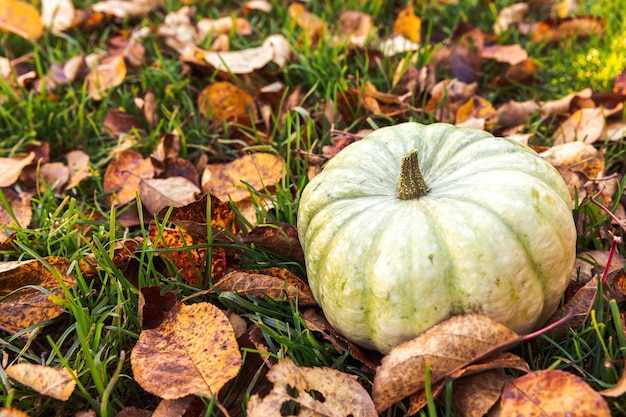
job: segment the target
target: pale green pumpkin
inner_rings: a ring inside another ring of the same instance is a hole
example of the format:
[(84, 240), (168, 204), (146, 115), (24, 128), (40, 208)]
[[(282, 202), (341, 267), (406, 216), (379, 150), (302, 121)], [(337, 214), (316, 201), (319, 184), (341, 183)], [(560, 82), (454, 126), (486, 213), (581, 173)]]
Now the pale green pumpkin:
[[(568, 190), (558, 172), (529, 148), (480, 130), (459, 128), (445, 124), (422, 125), (415, 123), (406, 123), (378, 130), (346, 148), (326, 164), (322, 172), (309, 183), (302, 193), (298, 217), (299, 236), (305, 255), (309, 285), (330, 323), (341, 333), (359, 345), (385, 352), (398, 343), (412, 338), (452, 315), (472, 312), (484, 314), (520, 333), (527, 333), (544, 323), (555, 311), (567, 286), (575, 255), (576, 233)], [(406, 160), (403, 178), (399, 187), (402, 157), (415, 150)], [(420, 170), (425, 184), (419, 182)]]

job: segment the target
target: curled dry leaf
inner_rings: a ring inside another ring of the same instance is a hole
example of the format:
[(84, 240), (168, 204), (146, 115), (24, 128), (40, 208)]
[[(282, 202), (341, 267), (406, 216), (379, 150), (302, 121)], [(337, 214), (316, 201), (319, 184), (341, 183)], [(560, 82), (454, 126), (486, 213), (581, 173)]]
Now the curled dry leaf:
[(200, 39), (203, 39), (207, 36), (211, 35), (216, 36), (222, 34), (230, 34), (233, 29), (240, 35), (248, 36), (252, 34), (252, 28), (250, 23), (246, 19), (239, 17), (236, 18), (232, 17), (223, 17), (216, 19), (204, 18), (199, 20), (196, 24), (198, 34)]
[(127, 70), (123, 55), (114, 55), (106, 58), (94, 68), (93, 67), (87, 77), (87, 90), (89, 95), (95, 100), (100, 100), (107, 94), (109, 90), (121, 84), (125, 79)]
[(568, 119), (564, 121), (554, 135), (553, 140), (554, 145), (558, 145), (576, 141), (592, 144), (602, 137), (605, 127), (604, 109), (600, 108), (584, 108), (575, 111)]
[(482, 50), (481, 57), (484, 59), (491, 59), (512, 65), (518, 64), (528, 59), (528, 54), (526, 50), (518, 44), (508, 45), (503, 45), (498, 44), (494, 45), (486, 45)]
[(203, 191), (215, 195), (218, 199), (226, 201), (230, 198), (236, 202), (241, 201), (250, 196), (250, 192), (245, 184), (249, 185), (255, 190), (271, 189), (283, 176), (285, 171), (283, 157), (266, 153), (255, 153), (249, 155), (245, 155), (229, 163), (207, 165), (203, 173), (201, 182)]
[(529, 8), (528, 4), (520, 2), (504, 8), (499, 11), (497, 19), (493, 26), (493, 30), (495, 34), (499, 34), (505, 31), (510, 27), (515, 24), (520, 23), (524, 18)]
[(338, 18), (339, 28), (339, 36), (340, 40), (347, 40), (351, 45), (364, 46), (368, 39), (376, 34), (376, 29), (373, 24), (371, 16), (362, 12), (351, 10), (345, 10), (339, 14)]
[(42, 8), (41, 17), (41, 21), (45, 27), (48, 27), (53, 34), (59, 34), (72, 27), (75, 14), (75, 9), (71, 0), (42, 0), (41, 4)]
[(276, 300), (283, 300), (297, 302), (301, 306), (313, 306), (317, 305), (312, 293), (310, 287), (299, 278), (287, 270), (282, 268), (274, 267), (262, 270), (234, 271), (227, 274), (214, 285), (217, 290), (222, 291), (235, 292), (241, 294), (246, 294), (262, 298), (270, 298)]
[[(67, 273), (70, 263), (68, 259), (60, 257), (45, 257), (45, 262), (50, 266), (51, 270), (37, 260), (4, 262), (0, 263), (0, 297), (4, 297), (0, 303), (0, 327), (12, 333), (18, 332), (27, 328), (57, 317), (64, 312), (63, 308), (54, 302), (54, 297), (63, 298), (63, 286), (71, 288), (76, 284), (75, 276)], [(43, 288), (43, 290), (34, 288), (35, 286)]]
[(371, 399), (366, 391), (357, 381), (357, 376), (346, 374), (330, 368), (322, 367), (314, 368), (298, 367), (289, 359), (284, 359), (268, 371), (267, 378), (275, 384), (269, 394), (262, 398), (258, 395), (254, 395), (249, 401), (247, 411), (248, 417), (258, 417), (281, 416), (282, 405), (298, 403), (300, 410), (297, 416), (309, 416), (313, 415), (334, 416), (375, 417), (377, 414)]
[(146, 15), (155, 8), (159, 6), (159, 0), (105, 0), (94, 4), (90, 7), (93, 11), (110, 15), (120, 18), (142, 16)]
[(535, 27), (532, 33), (532, 40), (536, 43), (543, 43), (560, 42), (574, 37), (581, 38), (586, 38), (592, 36), (604, 34), (605, 20), (592, 16), (577, 16), (561, 19), (555, 18), (547, 19), (538, 23)]
[(152, 286), (148, 287), (141, 287), (138, 299), (138, 318), (140, 326), (144, 329), (151, 329), (156, 328), (161, 325), (166, 315), (176, 304), (176, 294), (172, 291), (168, 291), (161, 295), (161, 286)]
[(190, 305), (175, 306), (166, 315), (161, 325), (157, 328), (142, 331), (138, 340), (131, 353), (131, 363), (135, 381), (147, 391), (164, 399), (177, 399), (193, 394), (201, 394), (210, 398), (217, 394), (224, 385), (238, 374), (242, 360), (232, 327), (226, 315), (218, 308), (212, 304), (203, 302)]
[(256, 106), (252, 97), (243, 89), (228, 82), (217, 82), (210, 85), (201, 91), (198, 97), (198, 108), (203, 115), (219, 124), (227, 122), (236, 122), (251, 125), (258, 116)]
[(209, 66), (219, 71), (237, 74), (247, 74), (263, 67), (272, 61), (281, 68), (286, 64), (290, 54), (290, 48), (287, 40), (283, 35), (275, 34), (266, 38), (261, 46), (238, 51), (231, 51), (219, 52), (204, 50), (189, 43), (178, 45), (177, 49), (180, 55), (181, 60), (202, 66)]
[(431, 382), (436, 382), (493, 350), (504, 343), (514, 341), (518, 336), (515, 332), (485, 316), (474, 314), (455, 316), (434, 326), (416, 338), (395, 346), (383, 359), (382, 363), (375, 376), (372, 395), (377, 411), (381, 412), (400, 400), (424, 388), (425, 382), (426, 367), (430, 366)]
[(421, 28), (421, 20), (414, 12), (412, 5), (400, 11), (400, 12), (393, 25), (393, 33), (401, 36), (416, 44), (420, 42)]
[(79, 150), (75, 150), (67, 153), (65, 157), (70, 175), (69, 180), (65, 187), (66, 190), (76, 187), (82, 180), (91, 176), (89, 168), (90, 157), (83, 151)]
[(31, 152), (26, 156), (22, 157), (4, 158), (0, 158), (0, 164), (3, 168), (0, 172), (0, 187), (7, 187), (13, 185), (18, 180), (23, 169), (34, 161), (36, 155), (35, 152)]
[(491, 370), (486, 372), (476, 374), (462, 378), (454, 382), (454, 394), (452, 399), (456, 409), (465, 417), (481, 417), (487, 414), (492, 407), (497, 403), (501, 396), (502, 390), (506, 383), (514, 378), (496, 370)]
[(46, 395), (59, 400), (66, 401), (69, 399), (75, 388), (76, 384), (75, 378), (67, 368), (57, 369), (37, 364), (23, 363), (8, 366), (5, 372), (9, 377), (33, 389), (41, 394)]
[(539, 108), (539, 105), (534, 101), (531, 100), (522, 102), (510, 101), (499, 106), (496, 111), (498, 120), (497, 125), (499, 129), (506, 129), (514, 126), (518, 126), (526, 123), (530, 116), (536, 112)]
[(316, 41), (326, 34), (327, 30), (327, 25), (321, 18), (311, 13), (300, 3), (292, 3), (288, 9), (289, 16), (307, 35), (311, 43)]
[(607, 417), (611, 416), (608, 405), (602, 397), (580, 378), (568, 372), (557, 370), (543, 370), (528, 374), (508, 383), (503, 391), (501, 403), (501, 417), (517, 416), (521, 415), (526, 416), (566, 415)]
[(297, 228), (287, 223), (279, 222), (274, 223), (268, 223), (259, 225), (252, 229), (241, 241), (246, 244), (254, 244), (255, 246), (269, 249), (279, 254), (296, 260), (299, 262), (304, 262), (304, 256), (300, 242), (297, 233)]
[(13, 33), (26, 39), (33, 40), (37, 40), (42, 36), (44, 28), (37, 8), (28, 2), (16, 0), (0, 0), (0, 30)]

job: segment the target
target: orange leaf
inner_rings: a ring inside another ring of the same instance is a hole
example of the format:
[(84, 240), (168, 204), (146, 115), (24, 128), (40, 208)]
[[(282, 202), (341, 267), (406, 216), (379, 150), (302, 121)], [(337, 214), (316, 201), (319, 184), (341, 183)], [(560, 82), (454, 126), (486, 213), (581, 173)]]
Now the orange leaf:
[[(57, 317), (64, 312), (63, 308), (53, 301), (53, 297), (63, 297), (63, 286), (73, 287), (76, 281), (74, 275), (65, 275), (70, 263), (68, 259), (60, 257), (47, 257), (43, 259), (52, 267), (53, 272), (37, 260), (4, 262), (0, 264), (0, 297), (5, 297), (0, 300), (0, 327), (12, 332), (18, 332), (26, 328)], [(34, 286), (39, 286), (50, 293), (44, 292)]]
[(7, 187), (13, 185), (18, 179), (23, 169), (32, 163), (36, 157), (35, 152), (30, 152), (27, 156), (23, 157), (4, 158), (0, 158), (0, 166), (3, 167), (0, 173), (0, 187)]
[(608, 406), (604, 399), (580, 378), (570, 373), (559, 370), (544, 370), (530, 373), (507, 384), (502, 394), (501, 404), (501, 417), (524, 415), (530, 417), (534, 416), (559, 415), (573, 415), (603, 417), (609, 417), (611, 414)]
[(223, 386), (238, 374), (242, 360), (232, 327), (226, 315), (214, 305), (203, 302), (190, 305), (176, 306), (166, 314), (165, 319), (159, 327), (143, 331), (133, 349), (131, 355), (131, 363), (135, 381), (147, 391), (164, 399), (177, 399), (193, 394), (200, 394), (210, 397), (216, 395)]
[(127, 71), (124, 57), (120, 55), (106, 57), (97, 67), (96, 67), (91, 70), (87, 77), (87, 90), (89, 95), (95, 100), (101, 100), (106, 93), (112, 88), (122, 84), (126, 76)]
[(67, 368), (56, 369), (41, 365), (26, 363), (20, 363), (8, 367), (5, 372), (8, 376), (40, 393), (63, 401), (67, 401), (75, 389), (76, 383), (75, 379)]
[(0, 30), (16, 34), (26, 39), (36, 40), (40, 38), (43, 33), (44, 28), (41, 21), (40, 15), (36, 7), (26, 2), (15, 0), (0, 0)]
[(201, 91), (198, 97), (198, 107), (201, 113), (206, 117), (215, 121), (220, 124), (227, 122), (236, 122), (248, 124), (252, 124), (257, 116), (256, 107), (252, 98), (246, 91), (228, 82), (218, 82), (210, 85)]
[[(135, 197), (139, 189), (140, 183), (142, 179), (152, 178), (154, 175), (154, 168), (149, 158), (145, 159), (138, 152), (131, 150), (120, 152), (117, 157), (110, 162), (104, 175), (103, 186), (108, 200), (111, 204), (120, 205), (132, 201)], [(111, 193), (115, 192), (115, 198)]]
[(3, 193), (15, 218), (15, 221), (1, 202), (0, 204), (0, 244), (5, 243), (14, 232), (13, 228), (17, 227), (26, 228), (30, 224), (32, 217), (32, 209), (30, 196), (24, 195), (19, 195), (11, 189), (0, 189), (0, 193)]
[(420, 43), (421, 19), (414, 14), (413, 7), (409, 6), (400, 12), (393, 26), (393, 33), (398, 34), (408, 39), (412, 42), (416, 43)]

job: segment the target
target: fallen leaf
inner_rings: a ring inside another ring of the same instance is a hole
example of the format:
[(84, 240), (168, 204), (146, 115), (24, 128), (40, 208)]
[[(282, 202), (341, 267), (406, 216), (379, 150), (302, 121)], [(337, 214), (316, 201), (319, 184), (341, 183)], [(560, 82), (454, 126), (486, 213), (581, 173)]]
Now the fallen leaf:
[(576, 37), (577, 38), (585, 38), (603, 34), (606, 22), (602, 19), (592, 16), (577, 16), (562, 19), (558, 18), (552, 18), (541, 21), (535, 27), (532, 33), (532, 40), (536, 43), (546, 43), (559, 42)]
[(507, 63), (511, 65), (516, 65), (528, 59), (528, 53), (523, 47), (517, 44), (505, 45), (495, 44), (497, 45), (490, 45), (484, 46), (481, 52), (481, 57), (484, 59), (492, 59), (498, 62)]
[(63, 401), (67, 401), (74, 391), (76, 384), (75, 378), (67, 368), (57, 369), (37, 364), (23, 363), (19, 363), (8, 367), (4, 372), (11, 378), (32, 389), (44, 395)]
[(492, 370), (465, 377), (455, 381), (453, 386), (454, 394), (452, 398), (455, 408), (465, 417), (481, 417), (487, 414), (492, 407), (497, 403), (501, 396), (502, 390), (506, 383), (514, 378), (501, 372)]
[(13, 0), (0, 0), (0, 30), (16, 34), (26, 39), (33, 40), (39, 39), (43, 33), (44, 27), (41, 21), (40, 15), (36, 7), (23, 1)]
[(300, 3), (292, 3), (288, 9), (289, 16), (299, 27), (303, 29), (310, 43), (314, 43), (326, 34), (327, 30), (327, 25), (321, 18), (311, 13)]
[(75, 9), (71, 0), (42, 0), (41, 3), (42, 8), (41, 17), (41, 21), (44, 26), (49, 28), (53, 34), (59, 34), (72, 27), (75, 15)]
[(304, 260), (304, 256), (297, 232), (297, 228), (287, 223), (279, 222), (256, 225), (256, 227), (249, 231), (247, 235), (242, 239), (243, 243), (271, 250), (283, 256), (297, 260), (299, 262)]
[(600, 395), (610, 397), (614, 397), (614, 398), (622, 396), (626, 393), (626, 372), (622, 372), (622, 375), (618, 381), (613, 387), (605, 389), (599, 392)]
[(355, 10), (345, 10), (338, 15), (339, 31), (339, 38), (342, 40), (347, 40), (350, 44), (358, 46), (364, 46), (367, 40), (376, 34), (376, 29), (373, 24), (371, 15)]
[(0, 172), (0, 187), (7, 187), (13, 185), (17, 181), (21, 174), (23, 169), (34, 161), (35, 157), (35, 152), (31, 152), (26, 156), (22, 157), (0, 158), (0, 164), (3, 168)]
[(409, 6), (401, 11), (395, 21), (393, 27), (393, 34), (400, 35), (412, 42), (416, 44), (420, 42), (421, 30), (421, 19), (414, 13), (413, 6)]
[(201, 191), (197, 186), (190, 181), (182, 177), (171, 177), (162, 179), (142, 179), (139, 184), (139, 195), (142, 202), (150, 214), (156, 213), (165, 207), (172, 205), (175, 207), (181, 207), (194, 201)]
[(158, 0), (106, 0), (104, 1), (98, 2), (91, 5), (91, 9), (96, 12), (112, 15), (121, 19), (126, 17), (143, 16), (147, 14), (155, 8), (159, 6)]
[(144, 329), (153, 329), (159, 327), (162, 323), (166, 315), (176, 304), (176, 294), (172, 291), (167, 291), (162, 295), (160, 286), (141, 287), (138, 299), (138, 318), (140, 326)]
[(541, 103), (540, 117), (543, 119), (553, 115), (559, 115), (569, 113), (571, 103), (577, 99), (584, 99), (591, 98), (593, 92), (589, 87), (578, 92), (572, 93), (565, 96), (556, 100), (552, 100)]
[(109, 90), (123, 83), (126, 77), (127, 70), (123, 55), (115, 55), (104, 58), (95, 68), (92, 68), (87, 77), (87, 90), (89, 95), (95, 100), (100, 100), (107, 94)]
[(529, 8), (528, 3), (516, 3), (502, 9), (498, 13), (497, 19), (493, 26), (493, 30), (495, 34), (499, 34), (509, 29), (512, 25), (520, 23), (524, 18)]
[(201, 394), (210, 398), (217, 394), (224, 385), (238, 374), (242, 360), (232, 327), (226, 315), (218, 308), (210, 303), (202, 302), (190, 305), (179, 305), (168, 311), (162, 323), (159, 327), (142, 331), (131, 353), (131, 364), (135, 381), (145, 390), (161, 398), (171, 400), (180, 398), (193, 394)]
[(11, 407), (1, 407), (0, 410), (0, 417), (29, 417), (29, 415), (22, 411), (18, 409)]
[(48, 320), (54, 319), (63, 313), (64, 309), (54, 301), (55, 297), (63, 298), (63, 286), (71, 288), (76, 282), (73, 274), (66, 274), (71, 262), (67, 259), (60, 257), (47, 257), (43, 260), (53, 269), (51, 270), (37, 260), (1, 262), (0, 267), (0, 308), (0, 327), (10, 332), (15, 333)]
[(500, 402), (502, 417), (523, 415), (527, 417), (553, 415), (573, 415), (602, 417), (611, 415), (609, 408), (604, 399), (580, 378), (570, 373), (559, 370), (542, 370), (528, 374), (508, 383), (502, 393), (502, 398)]
[(235, 74), (247, 74), (263, 67), (273, 61), (277, 66), (281, 68), (286, 65), (288, 59), (290, 54), (290, 48), (287, 40), (283, 35), (275, 34), (270, 36), (265, 39), (261, 46), (238, 51), (231, 51), (219, 52), (204, 50), (189, 43), (186, 43), (177, 47), (181, 60), (203, 66), (209, 66), (219, 71)]
[(226, 201), (230, 198), (235, 202), (241, 201), (250, 196), (250, 192), (246, 184), (255, 190), (271, 189), (275, 183), (281, 180), (285, 172), (283, 157), (267, 153), (255, 153), (253, 154), (245, 155), (231, 162), (222, 164), (211, 164), (207, 165), (202, 175), (202, 188), (203, 192), (212, 194), (221, 200)]
[(455, 120), (457, 125), (464, 122), (471, 118), (481, 119), (485, 121), (485, 130), (491, 130), (493, 127), (497, 119), (497, 113), (491, 102), (484, 98), (479, 96), (474, 96), (460, 107), (457, 111)]
[(65, 188), (67, 191), (77, 186), (82, 180), (91, 176), (91, 173), (89, 167), (90, 157), (83, 151), (79, 150), (75, 150), (67, 153), (65, 157), (70, 176)]
[(558, 145), (576, 141), (592, 144), (598, 140), (603, 134), (605, 127), (604, 109), (600, 108), (584, 108), (574, 112), (568, 119), (564, 121), (554, 135), (553, 140), (554, 145)]
[(281, 300), (297, 302), (299, 306), (316, 306), (317, 304), (311, 291), (310, 287), (299, 278), (287, 270), (282, 268), (274, 267), (262, 270), (239, 270), (230, 272), (214, 284), (215, 288), (220, 291), (226, 291), (246, 295), (251, 295), (260, 298), (269, 298), (275, 300)]
[(283, 407), (297, 404), (300, 409), (297, 416), (310, 416), (314, 415), (333, 416), (374, 417), (378, 415), (366, 390), (359, 384), (355, 375), (349, 375), (330, 368), (323, 367), (311, 368), (297, 366), (288, 358), (278, 363), (269, 370), (267, 378), (275, 384), (269, 394), (262, 398), (258, 395), (252, 396), (248, 402), (247, 413), (248, 417), (265, 417), (282, 415)]
[(28, 228), (33, 216), (30, 196), (23, 194), (17, 194), (14, 190), (0, 188), (0, 192), (8, 202), (8, 208), (0, 201), (0, 244), (6, 242), (15, 232), (14, 228)]
[(527, 122), (531, 115), (538, 111), (540, 105), (531, 100), (522, 102), (517, 102), (511, 100), (499, 106), (496, 111), (497, 115), (497, 127), (501, 129), (506, 129), (515, 126), (521, 125)]
[[(145, 417), (184, 417), (192, 404), (198, 397), (194, 395), (190, 395), (174, 400), (162, 400), (153, 412), (151, 412)], [(144, 416), (130, 415), (127, 417), (142, 417)], [(119, 414), (114, 417), (121, 417)]]
[(120, 109), (111, 109), (106, 114), (103, 125), (107, 132), (115, 136), (116, 137), (124, 134), (128, 134), (134, 131), (144, 132), (144, 127), (140, 120), (124, 111)]
[(487, 317), (475, 314), (455, 316), (434, 326), (416, 338), (395, 346), (383, 359), (374, 379), (372, 395), (377, 411), (381, 412), (400, 400), (424, 388), (426, 367), (430, 367), (430, 379), (433, 384), (491, 351), (498, 345), (514, 340), (518, 337), (516, 333)]
[(131, 150), (127, 150), (118, 154), (108, 165), (104, 175), (103, 186), (104, 191), (107, 195), (107, 199), (111, 205), (119, 205), (127, 203), (134, 199), (143, 179), (151, 179), (154, 175), (154, 167), (149, 159), (144, 159), (142, 155), (135, 151)]
[(198, 96), (198, 108), (201, 114), (219, 124), (227, 122), (242, 123), (246, 125), (252, 125), (258, 116), (256, 107), (253, 98), (244, 90), (228, 82), (216, 82), (203, 89)]
[(448, 80), (443, 80), (436, 84), (430, 91), (430, 97), (424, 109), (429, 114), (433, 116), (438, 121), (453, 123), (456, 114), (459, 108), (468, 100), (475, 96), (478, 87), (477, 83), (468, 84), (460, 81)]
[(252, 28), (250, 23), (245, 18), (237, 17), (222, 17), (215, 19), (205, 18), (201, 19), (196, 23), (199, 39), (203, 39), (210, 35), (212, 36), (216, 36), (220, 34), (230, 34), (234, 29), (237, 34), (247, 36), (252, 34)]

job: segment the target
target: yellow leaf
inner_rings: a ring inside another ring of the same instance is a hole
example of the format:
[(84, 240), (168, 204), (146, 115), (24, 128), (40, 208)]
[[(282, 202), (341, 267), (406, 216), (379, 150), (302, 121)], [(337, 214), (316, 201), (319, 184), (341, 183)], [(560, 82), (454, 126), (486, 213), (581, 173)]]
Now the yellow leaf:
[(244, 90), (228, 82), (218, 82), (210, 85), (201, 91), (198, 97), (198, 107), (201, 113), (206, 117), (214, 120), (220, 124), (227, 122), (236, 122), (248, 124), (252, 124), (257, 115), (256, 107), (253, 98)]
[(103, 96), (112, 88), (122, 84), (126, 76), (127, 70), (123, 55), (109, 56), (95, 68), (91, 70), (87, 77), (87, 86), (88, 94), (95, 100), (101, 100)]
[(38, 10), (32, 5), (25, 2), (14, 0), (0, 0), (0, 30), (16, 34), (26, 39), (36, 40), (40, 38), (43, 33), (44, 28)]
[(65, 367), (60, 370), (41, 365), (26, 363), (22, 363), (10, 366), (4, 372), (13, 379), (31, 388), (40, 393), (54, 398), (59, 400), (66, 401), (69, 399), (75, 388), (76, 382), (71, 373)]
[(393, 26), (393, 33), (398, 34), (408, 39), (412, 42), (416, 43), (420, 43), (421, 19), (415, 15), (412, 7), (407, 7), (400, 12)]
[(192, 394), (200, 394), (210, 397), (217, 394), (224, 385), (238, 374), (242, 360), (232, 326), (224, 313), (211, 303), (197, 303), (192, 305), (180, 305), (167, 312), (164, 320), (159, 327), (143, 331), (131, 353), (131, 363), (135, 380), (145, 390), (164, 399), (177, 399)]

